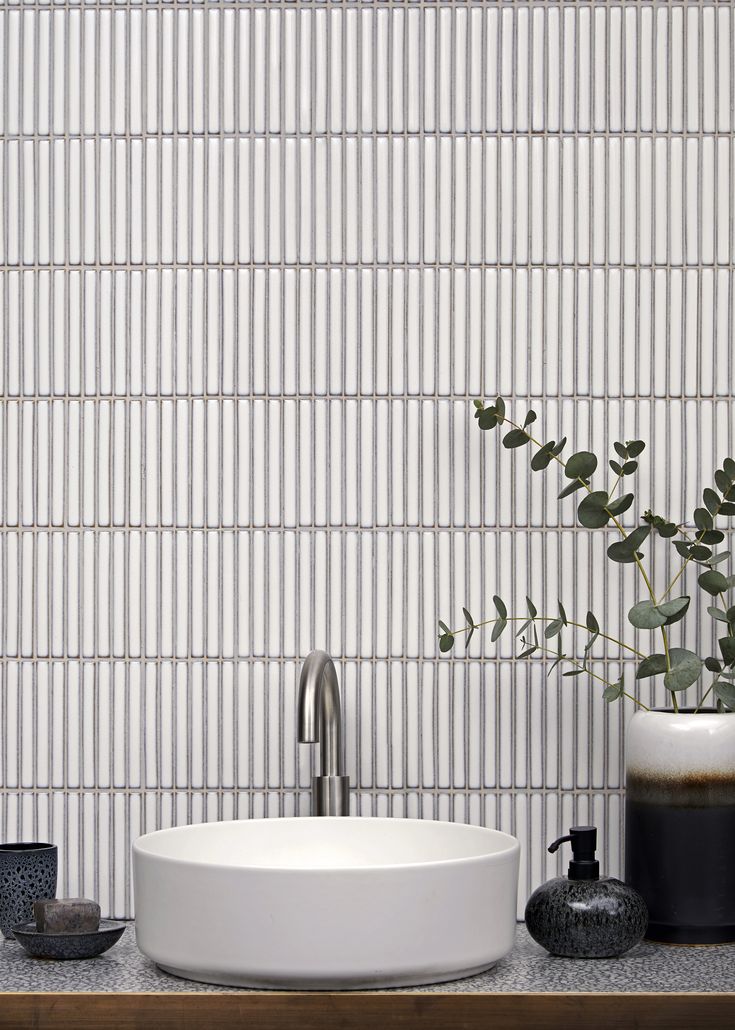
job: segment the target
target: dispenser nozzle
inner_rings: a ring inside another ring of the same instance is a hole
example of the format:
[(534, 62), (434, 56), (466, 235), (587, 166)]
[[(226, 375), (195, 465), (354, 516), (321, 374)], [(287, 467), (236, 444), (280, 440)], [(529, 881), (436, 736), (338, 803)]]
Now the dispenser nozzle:
[(599, 863), (595, 857), (597, 842), (597, 829), (593, 826), (570, 827), (569, 834), (556, 839), (548, 848), (548, 852), (555, 853), (563, 842), (571, 842), (573, 859), (569, 863), (568, 878), (575, 880), (594, 880), (599, 879)]

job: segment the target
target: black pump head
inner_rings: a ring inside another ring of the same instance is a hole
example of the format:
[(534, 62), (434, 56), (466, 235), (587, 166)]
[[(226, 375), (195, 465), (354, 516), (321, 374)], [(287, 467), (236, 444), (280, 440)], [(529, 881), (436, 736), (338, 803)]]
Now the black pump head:
[(569, 834), (559, 838), (548, 847), (548, 851), (552, 853), (556, 852), (562, 843), (569, 841), (572, 847), (572, 859), (569, 864), (568, 875), (569, 880), (599, 880), (599, 863), (595, 857), (597, 838), (597, 831), (595, 826), (571, 827)]

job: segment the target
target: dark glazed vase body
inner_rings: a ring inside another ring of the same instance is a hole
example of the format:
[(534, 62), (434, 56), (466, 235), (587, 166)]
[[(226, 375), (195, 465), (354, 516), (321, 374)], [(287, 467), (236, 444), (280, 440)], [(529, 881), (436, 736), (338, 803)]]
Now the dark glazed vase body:
[(604, 877), (597, 880), (572, 880), (565, 877), (558, 877), (547, 882), (533, 892), (526, 906), (525, 918), (528, 931), (535, 940), (554, 955), (576, 958), (601, 958), (619, 956), (640, 941), (646, 929), (647, 915), (645, 904), (638, 893), (617, 879)]
[(33, 917), (33, 903), (39, 899), (55, 897), (57, 881), (57, 846), (45, 843), (21, 843), (0, 844), (0, 930), (5, 938), (14, 939), (11, 930), (13, 926), (31, 921)]
[(735, 851), (735, 714), (695, 713), (636, 712), (628, 729), (625, 817), (626, 844), (625, 849), (626, 882), (642, 893), (649, 911), (648, 939), (671, 944), (715, 944), (735, 941), (735, 877), (732, 870)]

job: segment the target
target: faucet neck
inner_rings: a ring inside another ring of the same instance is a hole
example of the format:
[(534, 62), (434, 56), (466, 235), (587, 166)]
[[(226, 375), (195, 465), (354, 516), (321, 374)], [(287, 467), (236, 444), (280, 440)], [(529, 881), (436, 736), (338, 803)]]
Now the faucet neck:
[(336, 671), (331, 657), (325, 651), (315, 650), (309, 654), (303, 665), (299, 683), (298, 732), (300, 742), (320, 742), (321, 776), (342, 776), (344, 772), (340, 694)]

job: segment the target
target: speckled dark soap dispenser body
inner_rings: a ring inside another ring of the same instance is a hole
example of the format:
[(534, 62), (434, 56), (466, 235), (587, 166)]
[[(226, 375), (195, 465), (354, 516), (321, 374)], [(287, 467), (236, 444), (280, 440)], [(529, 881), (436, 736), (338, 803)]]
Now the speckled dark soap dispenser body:
[(648, 922), (648, 913), (641, 894), (617, 879), (599, 876), (599, 864), (595, 858), (596, 832), (595, 827), (572, 827), (570, 835), (555, 841), (548, 849), (554, 852), (563, 841), (571, 841), (573, 854), (568, 877), (556, 877), (533, 892), (526, 906), (525, 917), (528, 932), (536, 941), (554, 955), (575, 958), (609, 958), (623, 954), (643, 938)]
[(531, 937), (553, 954), (566, 957), (601, 958), (618, 956), (628, 950), (641, 940), (646, 930), (648, 919), (645, 905), (639, 894), (617, 879), (604, 877), (594, 881), (577, 881), (558, 876), (540, 887), (530, 896), (525, 913), (526, 925)]

